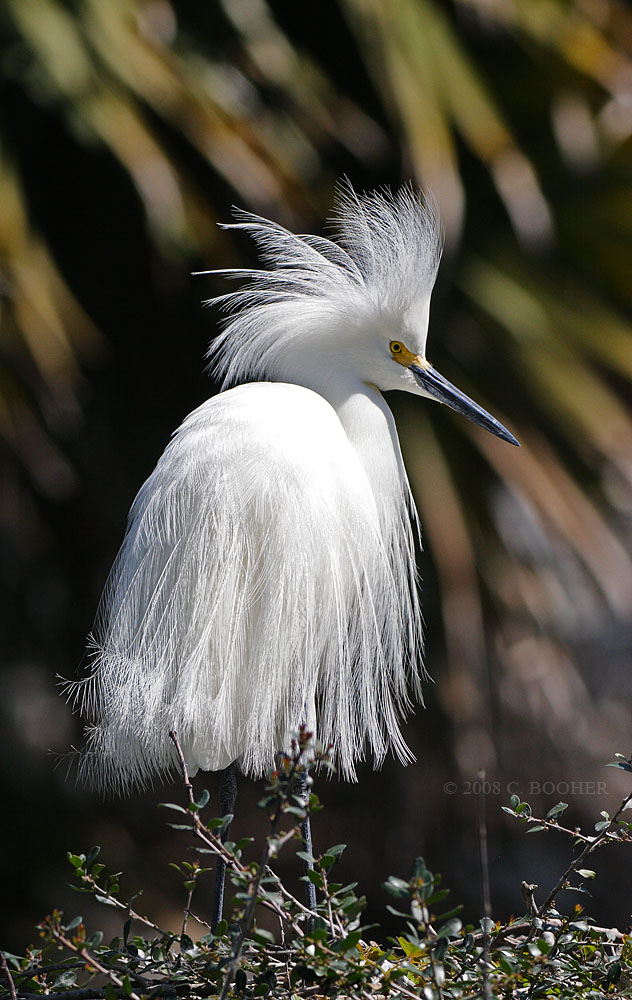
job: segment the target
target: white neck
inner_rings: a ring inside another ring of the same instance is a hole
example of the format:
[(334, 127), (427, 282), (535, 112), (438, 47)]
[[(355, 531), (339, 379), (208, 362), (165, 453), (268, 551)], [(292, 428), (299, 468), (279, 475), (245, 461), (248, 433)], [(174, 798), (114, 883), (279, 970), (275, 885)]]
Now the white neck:
[(356, 451), (368, 477), (381, 515), (391, 513), (394, 500), (400, 509), (402, 489), (407, 492), (407, 479), (404, 467), (394, 418), (381, 393), (376, 387), (354, 378), (340, 378), (312, 387), (333, 406), (352, 445)]

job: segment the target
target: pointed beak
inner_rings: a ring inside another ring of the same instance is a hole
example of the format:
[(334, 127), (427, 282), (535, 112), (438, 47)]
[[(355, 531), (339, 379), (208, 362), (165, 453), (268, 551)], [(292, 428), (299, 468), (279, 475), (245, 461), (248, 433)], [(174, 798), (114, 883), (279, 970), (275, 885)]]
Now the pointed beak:
[(519, 442), (500, 422), (441, 375), (431, 366), (421, 368), (418, 364), (410, 364), (409, 367), (420, 387), (433, 397), (469, 419), (478, 425), (507, 442), (519, 447)]

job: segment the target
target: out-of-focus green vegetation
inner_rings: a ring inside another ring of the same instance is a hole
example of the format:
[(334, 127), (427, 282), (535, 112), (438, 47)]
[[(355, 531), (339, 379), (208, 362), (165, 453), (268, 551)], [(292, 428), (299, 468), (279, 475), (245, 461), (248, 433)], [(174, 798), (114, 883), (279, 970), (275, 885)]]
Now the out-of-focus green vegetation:
[(202, 374), (204, 346), (216, 323), (197, 303), (217, 289), (208, 279), (187, 279), (192, 270), (240, 263), (251, 250), (236, 236), (217, 229), (236, 203), (303, 231), (318, 231), (329, 209), (335, 180), (344, 172), (361, 188), (412, 179), (437, 197), (446, 229), (446, 253), (434, 299), (429, 354), (439, 369), (511, 427), (524, 446), (513, 450), (434, 405), (392, 398), (426, 539), (421, 565), (429, 640), (429, 712), (419, 712), (410, 738), (434, 777), (406, 772), (423, 819), (412, 810), (398, 822), (441, 826), (443, 776), (471, 777), (479, 766), (517, 780), (568, 775), (569, 761), (585, 769), (628, 740), (632, 725), (629, 661), (632, 612), (632, 419), (630, 409), (632, 366), (632, 10), (613, 0), (342, 0), (304, 5), (284, 0), (173, 0), (0, 0), (0, 424), (4, 483), (0, 520), (7, 555), (3, 568), (6, 644), (2, 681), (7, 787), (22, 802), (28, 792), (14, 770), (16, 757), (53, 803), (80, 793), (47, 784), (51, 763), (44, 750), (62, 750), (74, 739), (67, 713), (54, 688), (54, 672), (73, 673), (131, 500), (180, 418), (213, 389)]

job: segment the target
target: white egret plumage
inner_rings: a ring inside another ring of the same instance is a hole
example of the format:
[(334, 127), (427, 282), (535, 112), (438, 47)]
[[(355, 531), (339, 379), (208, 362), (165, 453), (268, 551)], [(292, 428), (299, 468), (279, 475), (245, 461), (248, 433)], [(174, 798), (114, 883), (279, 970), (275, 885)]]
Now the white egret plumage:
[(214, 371), (224, 379), (224, 390), (187, 416), (132, 505), (126, 536), (104, 593), (96, 625), (91, 676), (76, 689), (84, 712), (92, 718), (85, 762), (101, 784), (123, 790), (171, 770), (177, 763), (168, 733), (176, 729), (189, 767), (218, 771), (235, 762), (244, 773), (261, 776), (303, 720), (334, 753), (339, 770), (349, 779), (368, 748), (378, 764), (389, 748), (404, 762), (412, 758), (399, 729), (410, 698), (420, 696), (422, 637), (415, 564), (416, 520), (394, 421), (381, 392), (397, 389), (440, 400), (504, 439), (517, 443), (504, 427), (440, 376), (426, 359), (429, 304), (441, 253), (440, 227), (434, 209), (410, 189), (359, 196), (346, 185), (337, 203), (338, 241), (295, 234), (265, 219), (240, 211), (234, 224), (256, 240), (267, 268), (225, 271), (245, 283), (216, 300), (228, 311), (228, 319), (210, 351)]

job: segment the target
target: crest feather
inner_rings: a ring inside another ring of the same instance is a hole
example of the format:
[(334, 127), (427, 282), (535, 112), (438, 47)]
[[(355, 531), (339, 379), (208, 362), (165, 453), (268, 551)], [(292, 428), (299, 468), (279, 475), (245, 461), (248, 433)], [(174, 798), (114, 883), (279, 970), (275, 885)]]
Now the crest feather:
[(331, 222), (337, 240), (291, 232), (279, 224), (243, 210), (235, 210), (236, 221), (222, 228), (244, 230), (255, 240), (266, 268), (221, 269), (210, 272), (246, 280), (239, 289), (206, 301), (228, 312), (222, 332), (213, 342), (208, 353), (213, 373), (223, 379), (224, 387), (248, 380), (275, 378), (277, 361), (293, 343), (301, 342), (313, 332), (342, 325), (348, 317), (352, 328), (358, 329), (357, 318), (385, 315), (401, 319), (429, 299), (440, 261), (443, 239), (436, 204), (407, 184), (393, 194), (389, 189), (360, 195), (346, 179), (337, 188)]

